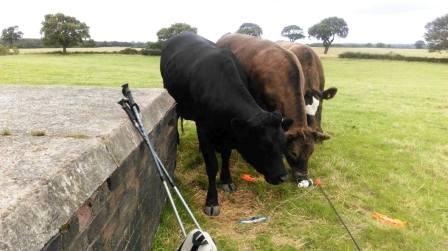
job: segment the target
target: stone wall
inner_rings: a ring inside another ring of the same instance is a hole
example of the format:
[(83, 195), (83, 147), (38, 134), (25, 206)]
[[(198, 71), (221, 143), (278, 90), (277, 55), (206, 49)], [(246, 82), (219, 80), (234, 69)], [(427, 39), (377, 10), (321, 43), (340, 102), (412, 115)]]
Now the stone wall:
[[(150, 250), (152, 238), (159, 222), (160, 213), (164, 203), (165, 194), (160, 179), (156, 173), (154, 163), (146, 146), (142, 143), (123, 163), (76, 212), (69, 222), (61, 226), (59, 233), (47, 244), (43, 250)], [(160, 157), (166, 166), (172, 171), (175, 165), (176, 143), (176, 129), (171, 125), (175, 124), (172, 112), (166, 116), (150, 134), (152, 142), (157, 146), (157, 152), (162, 153)], [(168, 143), (165, 139), (171, 139)]]
[[(0, 136), (0, 147), (2, 164), (0, 171), (3, 175), (0, 180), (0, 250), (150, 250), (153, 235), (157, 227), (166, 196), (148, 150), (120, 107), (116, 102), (121, 94), (119, 89), (64, 88), (42, 87), (22, 87), (6, 86), (5, 94), (0, 100), (0, 105), (5, 108), (0, 114), (0, 130), (10, 132)], [(140, 106), (151, 139), (167, 168), (172, 172), (175, 166), (176, 152), (176, 118), (173, 100), (164, 90), (135, 90), (134, 94)], [(36, 107), (33, 101), (38, 101), (46, 97), (46, 106)], [(36, 131), (42, 132), (42, 136), (36, 136)]]

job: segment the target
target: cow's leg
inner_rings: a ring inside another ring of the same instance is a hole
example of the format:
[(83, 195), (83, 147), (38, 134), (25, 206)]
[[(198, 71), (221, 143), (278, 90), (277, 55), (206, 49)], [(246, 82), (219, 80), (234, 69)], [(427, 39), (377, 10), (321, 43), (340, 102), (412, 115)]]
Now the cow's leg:
[(204, 211), (207, 215), (211, 216), (215, 216), (219, 215), (220, 211), (218, 200), (218, 195), (216, 185), (216, 177), (218, 169), (218, 164), (217, 159), (215, 154), (215, 150), (206, 133), (206, 130), (197, 124), (197, 131), (199, 142), (200, 149), (202, 153), (206, 167), (207, 174), (209, 182), (208, 190), (206, 200)]
[(221, 152), (222, 164), (220, 175), (220, 181), (222, 189), (227, 192), (232, 192), (236, 191), (236, 186), (233, 184), (232, 179), (230, 172), (229, 165), (229, 161), (231, 153), (231, 149), (229, 148), (223, 148), (225, 149)]

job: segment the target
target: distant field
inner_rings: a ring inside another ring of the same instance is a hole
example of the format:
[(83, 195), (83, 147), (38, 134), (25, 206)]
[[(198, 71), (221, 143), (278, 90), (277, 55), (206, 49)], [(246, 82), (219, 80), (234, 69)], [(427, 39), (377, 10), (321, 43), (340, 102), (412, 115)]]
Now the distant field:
[[(67, 52), (92, 52), (90, 51), (99, 52), (110, 52), (119, 51), (129, 47), (95, 47), (93, 48), (67, 48)], [(61, 51), (63, 50), (60, 48), (37, 48), (35, 49), (20, 49), (20, 53), (22, 54), (39, 53), (43, 53)]]
[(439, 58), (444, 57), (448, 57), (448, 52), (445, 51), (441, 53), (437, 52), (430, 52), (426, 49), (408, 49), (386, 48), (330, 48), (327, 54), (323, 54), (325, 48), (321, 47), (313, 47), (314, 50), (318, 52), (321, 57), (336, 57), (340, 54), (346, 52), (359, 52), (379, 54), (383, 54), (392, 53), (399, 54), (405, 56), (429, 57), (434, 57)]
[[(326, 74), (327, 86), (339, 87), (338, 95), (332, 100), (324, 102), (323, 127), (333, 138), (318, 147), (310, 162), (310, 174), (312, 178), (320, 178), (325, 189), (364, 250), (446, 250), (448, 246), (448, 131), (448, 65), (411, 62), (342, 59), (329, 57), (323, 59)], [(315, 188), (300, 190), (291, 182), (278, 186), (272, 186), (262, 181), (253, 184), (242, 181), (239, 177), (242, 172), (262, 178), (236, 154), (232, 154), (232, 172), (238, 191), (232, 194), (220, 193), (221, 215), (215, 218), (207, 218), (202, 212), (207, 183), (204, 164), (198, 148), (194, 124), (187, 122), (178, 152), (176, 178), (204, 228), (211, 232), (221, 250), (353, 250), (353, 244), (322, 195)], [(124, 82), (130, 82), (131, 86), (146, 87), (160, 87), (159, 57), (116, 55), (32, 55), (0, 57), (0, 83), (118, 86)], [(180, 231), (171, 210), (167, 205), (152, 250), (175, 250), (180, 240)], [(406, 221), (407, 227), (400, 229), (381, 224), (370, 217), (374, 211)], [(256, 215), (265, 215), (271, 218), (265, 224), (239, 225), (239, 219)], [(329, 53), (337, 51), (332, 48)]]
[[(321, 47), (312, 47), (322, 57), (336, 57), (340, 54), (346, 52), (359, 52), (381, 54), (393, 53), (400, 54), (404, 56), (431, 57), (441, 58), (442, 57), (448, 57), (448, 52), (441, 52), (443, 53), (435, 52), (430, 52), (426, 49), (408, 49), (386, 48), (330, 48), (327, 55), (323, 54), (325, 48)], [(93, 48), (68, 48), (67, 51), (70, 52), (88, 52), (92, 51), (97, 52), (110, 52), (119, 51), (129, 47), (97, 47)], [(58, 51), (62, 51), (62, 48), (40, 48), (36, 49), (20, 49), (20, 54), (40, 53), (53, 52)]]

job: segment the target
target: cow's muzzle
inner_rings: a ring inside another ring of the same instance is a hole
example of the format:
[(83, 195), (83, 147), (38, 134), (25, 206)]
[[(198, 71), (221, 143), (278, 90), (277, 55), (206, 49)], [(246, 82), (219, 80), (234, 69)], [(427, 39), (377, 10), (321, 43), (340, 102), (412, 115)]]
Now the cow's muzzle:
[(308, 175), (307, 160), (298, 160), (292, 167), (293, 175), (296, 180), (298, 179), (302, 180), (303, 179), (307, 179)]

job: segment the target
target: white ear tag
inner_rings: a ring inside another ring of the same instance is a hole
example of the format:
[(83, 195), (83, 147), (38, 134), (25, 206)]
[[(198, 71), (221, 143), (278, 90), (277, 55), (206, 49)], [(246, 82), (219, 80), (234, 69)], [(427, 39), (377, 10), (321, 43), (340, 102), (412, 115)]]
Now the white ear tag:
[(308, 105), (305, 106), (306, 113), (309, 115), (314, 116), (315, 116), (316, 113), (318, 109), (320, 102), (320, 101), (313, 96), (312, 99), (312, 104)]

